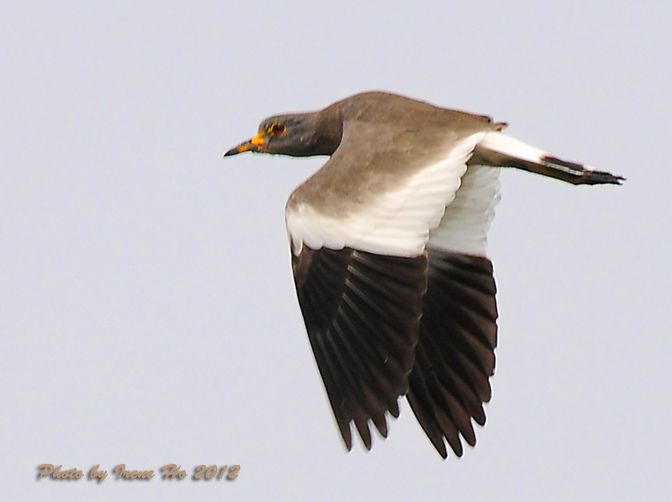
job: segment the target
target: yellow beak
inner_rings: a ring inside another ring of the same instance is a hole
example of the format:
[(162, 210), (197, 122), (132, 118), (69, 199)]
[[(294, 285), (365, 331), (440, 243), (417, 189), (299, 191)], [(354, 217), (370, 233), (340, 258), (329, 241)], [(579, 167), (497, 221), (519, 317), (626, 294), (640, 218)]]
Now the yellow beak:
[(253, 137), (249, 141), (244, 142), (228, 151), (223, 156), (229, 156), (234, 155), (248, 151), (259, 152), (266, 144), (265, 131), (260, 131)]

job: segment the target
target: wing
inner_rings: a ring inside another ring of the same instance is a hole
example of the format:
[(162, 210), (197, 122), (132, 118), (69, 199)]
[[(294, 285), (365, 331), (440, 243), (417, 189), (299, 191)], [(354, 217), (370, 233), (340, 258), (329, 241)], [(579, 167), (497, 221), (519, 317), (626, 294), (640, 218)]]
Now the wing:
[(315, 251), (305, 246), (299, 256), (292, 256), (298, 298), (311, 344), (338, 426), (347, 448), (351, 448), (350, 422), (353, 421), (366, 447), (371, 448), (371, 436), (367, 422), (371, 419), (382, 435), (387, 436), (386, 412), (398, 417), (397, 398), (408, 391), (408, 376), (414, 364), (414, 348), (417, 342), (419, 322), (422, 312), (422, 298), (425, 290), (427, 260), (424, 255), (412, 258), (407, 257), (383, 256), (347, 248), (336, 250), (325, 248)]
[[(423, 252), (431, 229), (438, 225), (447, 206), (455, 196), (475, 146), (485, 135), (484, 131), (470, 132), (461, 136), (449, 135), (442, 142), (432, 137), (414, 141), (414, 135), (407, 131), (387, 132), (388, 141), (381, 145), (381, 139), (368, 131), (368, 124), (355, 123), (345, 130), (341, 145), (324, 166), (290, 196), (286, 210), (286, 221), (294, 252), (298, 254), (303, 244), (315, 250), (325, 247), (332, 249), (350, 248), (380, 254), (400, 256), (417, 256)], [(370, 145), (376, 143), (375, 152)]]
[[(327, 164), (293, 194), (288, 203), (286, 215), (293, 256), (293, 267), (298, 297), (311, 344), (339, 428), (347, 447), (351, 449), (350, 421), (354, 423), (365, 445), (371, 448), (371, 435), (368, 424), (370, 419), (384, 437), (387, 433), (386, 412), (398, 417), (397, 399), (408, 391), (410, 373), (414, 364), (424, 295), (427, 285), (427, 255), (425, 250), (430, 230), (438, 225), (446, 207), (454, 198), (474, 147), (483, 134), (471, 132), (438, 147), (436, 152), (408, 160), (409, 151), (397, 137), (388, 148), (375, 148), (380, 154), (363, 153), (358, 161), (336, 151)], [(364, 131), (355, 128), (344, 134), (345, 152), (366, 151), (369, 139)], [(358, 169), (351, 170), (354, 161)]]
[(599, 184), (620, 184), (625, 178), (606, 172), (596, 170), (591, 166), (561, 159), (535, 147), (531, 146), (498, 131), (492, 131), (487, 133), (479, 144), (473, 156), (472, 163), (485, 165), (517, 168), (577, 185), (582, 184), (594, 185)]
[(459, 457), (463, 452), (460, 434), (471, 447), (477, 443), (471, 420), (483, 426), (486, 419), (482, 404), (491, 398), (489, 379), (494, 372), (497, 337), (497, 324), (496, 289), (491, 262), (485, 256), (486, 232), (494, 215), (494, 207), (499, 200), (498, 168), (470, 166), (455, 199), (447, 209), (439, 227), (432, 231), (427, 247), (429, 260), (427, 291), (425, 295), (414, 368), (410, 376), (410, 389), (407, 397), (418, 420), (435, 447), (443, 457), (447, 456), (444, 438)]

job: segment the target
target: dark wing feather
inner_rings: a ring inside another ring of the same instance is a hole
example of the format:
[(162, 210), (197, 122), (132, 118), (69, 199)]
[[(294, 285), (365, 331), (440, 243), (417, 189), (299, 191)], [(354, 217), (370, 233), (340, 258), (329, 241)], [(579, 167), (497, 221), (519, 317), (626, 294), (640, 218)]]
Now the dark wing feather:
[(429, 249), (428, 279), (414, 367), (410, 377), (409, 401), (419, 422), (438, 451), (445, 459), (447, 455), (444, 438), (459, 457), (463, 454), (460, 435), (473, 447), (476, 441), (471, 419), (482, 426), (486, 419), (482, 404), (490, 400), (491, 394), (489, 379), (494, 372), (495, 360), (494, 350), (497, 342), (497, 324), (496, 289), (491, 262), (487, 258)]
[(427, 258), (423, 255), (413, 258), (378, 255), (346, 248), (337, 251), (325, 248), (313, 250), (304, 245), (299, 256), (293, 255), (293, 268), (298, 297), (311, 344), (339, 428), (347, 448), (351, 448), (350, 422), (353, 421), (366, 447), (371, 448), (371, 436), (368, 424), (370, 419), (383, 436), (387, 435), (386, 411), (398, 417), (398, 397), (409, 390), (408, 376), (414, 364), (414, 350), (418, 337), (419, 321), (422, 314), (422, 299), (426, 284)]

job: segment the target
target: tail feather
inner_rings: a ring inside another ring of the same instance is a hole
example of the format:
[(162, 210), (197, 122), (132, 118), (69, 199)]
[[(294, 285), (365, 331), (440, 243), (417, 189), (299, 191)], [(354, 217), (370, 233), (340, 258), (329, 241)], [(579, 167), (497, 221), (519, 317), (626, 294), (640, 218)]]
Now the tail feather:
[(539, 174), (577, 185), (582, 184), (594, 185), (599, 184), (620, 184), (625, 178), (602, 171), (597, 171), (593, 167), (561, 159), (553, 156), (544, 151), (526, 144), (500, 132), (488, 132), (477, 146), (469, 163), (473, 165), (488, 165), (498, 167), (512, 167)]

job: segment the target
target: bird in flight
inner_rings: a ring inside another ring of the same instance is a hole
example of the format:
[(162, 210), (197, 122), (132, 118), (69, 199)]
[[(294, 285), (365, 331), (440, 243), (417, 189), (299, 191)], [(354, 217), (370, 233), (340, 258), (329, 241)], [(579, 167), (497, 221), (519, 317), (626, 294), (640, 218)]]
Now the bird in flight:
[(443, 458), (447, 457), (446, 442), (457, 456), (463, 455), (462, 437), (471, 447), (477, 443), (472, 422), (485, 425), (484, 404), (491, 399), (490, 377), (494, 374), (497, 327), (496, 289), (492, 264), (485, 254), (486, 234), (499, 198), (499, 170), (503, 167), (516, 168), (575, 184), (620, 184), (624, 178), (554, 156), (504, 134), (505, 123), (494, 123), (489, 117), (446, 109), (390, 93), (368, 92), (352, 96), (315, 112), (277, 115), (262, 121), (255, 136), (223, 154), (229, 157), (246, 151), (294, 156), (330, 155), (325, 165), (291, 194), (285, 209), (297, 295), (314, 355), (339, 429), (348, 451), (352, 448), (351, 427), (352, 421), (366, 448), (371, 449), (370, 423), (386, 438), (388, 433), (386, 415), (399, 416), (398, 399), (405, 395), (426, 435)]

